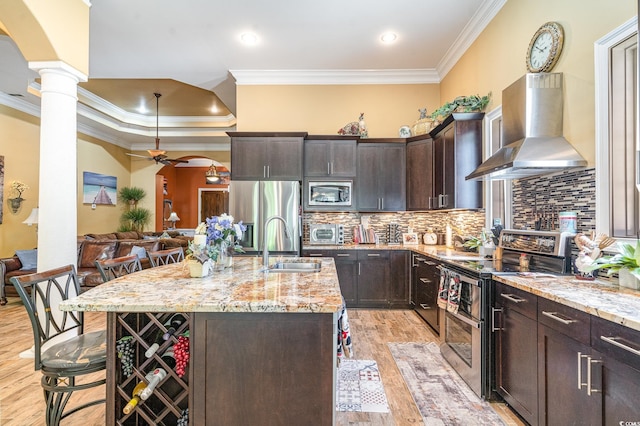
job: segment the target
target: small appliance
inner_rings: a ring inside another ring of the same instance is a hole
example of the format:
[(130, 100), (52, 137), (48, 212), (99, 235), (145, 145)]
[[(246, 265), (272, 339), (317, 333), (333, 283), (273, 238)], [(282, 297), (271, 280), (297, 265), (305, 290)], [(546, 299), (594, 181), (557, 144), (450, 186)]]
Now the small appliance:
[(353, 201), (352, 194), (352, 181), (308, 181), (308, 206), (351, 206)]
[(315, 245), (339, 245), (344, 244), (344, 226), (340, 224), (309, 224), (309, 243)]

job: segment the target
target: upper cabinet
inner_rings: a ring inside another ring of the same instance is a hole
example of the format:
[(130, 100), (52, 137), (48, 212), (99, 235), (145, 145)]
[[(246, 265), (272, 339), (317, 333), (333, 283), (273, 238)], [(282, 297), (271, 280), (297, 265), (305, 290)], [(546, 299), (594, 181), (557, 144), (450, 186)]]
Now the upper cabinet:
[(228, 132), (231, 139), (231, 180), (288, 180), (301, 181), (303, 177), (303, 141), (307, 134), (302, 132), (292, 133), (262, 133)]
[(404, 139), (382, 139), (376, 142), (359, 143), (357, 147), (357, 177), (355, 185), (356, 203), (359, 211), (404, 211), (406, 206), (406, 152)]
[(356, 155), (357, 137), (353, 138), (334, 136), (309, 136), (305, 139), (304, 148), (304, 177), (320, 177), (335, 178), (356, 177), (356, 172), (357, 157)]
[(481, 163), (482, 155), (482, 126), (484, 113), (453, 113), (441, 124), (431, 131), (430, 135), (433, 139), (433, 199), (432, 208), (445, 209), (461, 208), (472, 209), (482, 207), (482, 183), (478, 181), (468, 181), (464, 178), (473, 171)]
[(433, 204), (434, 198), (433, 192), (434, 188), (434, 184), (433, 179), (434, 175), (433, 170), (434, 165), (433, 156), (433, 141), (429, 135), (426, 135), (413, 138), (407, 142), (406, 149), (406, 210), (426, 210), (434, 208)]

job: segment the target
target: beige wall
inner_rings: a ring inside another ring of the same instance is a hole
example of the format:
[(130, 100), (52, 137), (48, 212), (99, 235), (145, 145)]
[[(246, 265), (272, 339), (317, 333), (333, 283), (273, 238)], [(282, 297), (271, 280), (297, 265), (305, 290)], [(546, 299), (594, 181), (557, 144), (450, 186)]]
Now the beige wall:
[(565, 37), (563, 52), (553, 72), (564, 72), (565, 95), (564, 116), (564, 132), (566, 137), (587, 160), (590, 166), (595, 166), (594, 79), (594, 42), (637, 14), (637, 2), (629, 0), (606, 2), (599, 0), (547, 0), (525, 1), (507, 1), (504, 7), (441, 83), (441, 102), (450, 100), (459, 95), (475, 93), (484, 94), (492, 91), (493, 99), (488, 111), (500, 105), (502, 90), (527, 72), (525, 63), (526, 51), (531, 38), (540, 26), (547, 21), (557, 21), (564, 27)]
[(367, 126), (370, 137), (398, 137), (398, 130), (403, 125), (412, 125), (419, 117), (418, 109), (426, 107), (430, 111), (438, 106), (440, 95), (439, 85), (347, 85), (313, 86), (298, 85), (294, 86), (237, 86), (237, 130), (242, 131), (305, 131), (310, 134), (323, 135), (337, 134), (337, 131), (349, 122), (357, 121), (360, 113), (364, 113)]

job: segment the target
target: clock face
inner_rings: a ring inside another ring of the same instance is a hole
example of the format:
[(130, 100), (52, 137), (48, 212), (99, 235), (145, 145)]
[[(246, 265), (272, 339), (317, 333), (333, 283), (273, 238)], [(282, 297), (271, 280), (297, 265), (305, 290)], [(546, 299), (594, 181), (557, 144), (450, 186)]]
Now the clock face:
[(559, 23), (549, 22), (539, 28), (531, 40), (526, 58), (527, 66), (529, 72), (549, 72), (553, 67), (557, 61), (561, 52), (563, 43), (563, 30)]

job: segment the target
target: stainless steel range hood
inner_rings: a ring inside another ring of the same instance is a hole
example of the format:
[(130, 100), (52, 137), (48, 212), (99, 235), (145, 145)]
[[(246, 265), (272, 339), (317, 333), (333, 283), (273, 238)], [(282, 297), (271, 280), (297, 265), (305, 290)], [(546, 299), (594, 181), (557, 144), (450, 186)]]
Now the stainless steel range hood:
[(541, 73), (537, 74), (527, 74), (502, 91), (502, 147), (467, 176), (465, 180), (487, 180), (514, 179), (561, 171), (571, 168), (587, 166), (587, 162), (563, 136), (563, 73)]

